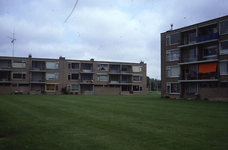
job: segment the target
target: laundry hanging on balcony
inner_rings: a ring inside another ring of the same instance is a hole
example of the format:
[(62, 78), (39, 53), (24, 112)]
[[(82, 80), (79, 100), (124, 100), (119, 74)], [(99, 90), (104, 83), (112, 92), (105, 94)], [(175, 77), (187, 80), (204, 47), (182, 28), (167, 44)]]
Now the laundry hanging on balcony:
[(217, 64), (217, 62), (215, 62), (211, 63), (199, 64), (199, 68), (198, 73), (205, 73), (216, 72)]

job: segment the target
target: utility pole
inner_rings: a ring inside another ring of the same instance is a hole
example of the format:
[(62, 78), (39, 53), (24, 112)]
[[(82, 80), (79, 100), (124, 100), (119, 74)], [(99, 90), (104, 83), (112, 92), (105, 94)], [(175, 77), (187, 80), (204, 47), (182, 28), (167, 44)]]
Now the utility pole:
[(158, 93), (158, 76), (157, 78), (157, 95)]

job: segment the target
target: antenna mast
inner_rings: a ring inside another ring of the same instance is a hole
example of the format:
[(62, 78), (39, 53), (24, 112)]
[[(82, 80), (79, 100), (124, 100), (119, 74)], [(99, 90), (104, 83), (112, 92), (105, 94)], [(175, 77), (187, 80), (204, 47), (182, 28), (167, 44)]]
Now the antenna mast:
[(13, 46), (12, 57), (14, 57), (14, 41), (16, 41), (15, 34), (15, 30), (14, 28), (13, 37), (6, 37), (12, 40), (11, 43), (13, 43)]

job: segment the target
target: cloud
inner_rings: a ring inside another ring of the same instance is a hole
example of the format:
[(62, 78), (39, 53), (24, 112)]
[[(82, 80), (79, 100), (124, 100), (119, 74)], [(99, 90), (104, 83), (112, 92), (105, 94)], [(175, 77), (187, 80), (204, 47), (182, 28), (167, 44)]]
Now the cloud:
[(102, 61), (114, 61), (137, 62), (143, 61), (147, 63), (147, 75), (151, 77), (156, 77), (160, 78), (160, 33), (164, 32), (170, 29), (170, 24), (174, 23), (174, 29), (222, 16), (227, 15), (227, 11), (226, 7), (228, 3), (226, 0), (213, 0), (209, 2), (205, 0), (199, 1), (194, 0), (192, 1), (167, 0), (167, 1), (128, 0), (124, 1), (120, 0), (109, 1), (103, 0), (94, 1), (86, 0), (79, 0), (75, 10), (65, 24), (64, 22), (74, 7), (76, 0), (65, 1), (45, 0), (35, 1), (33, 0), (13, 1), (4, 0), (0, 2), (0, 50), (0, 56), (12, 56), (12, 44), (6, 36), (11, 36), (15, 27), (16, 38), (15, 45), (15, 56), (27, 57), (29, 53), (36, 57), (57, 58), (64, 55), (67, 59), (84, 59), (88, 60), (91, 58)]

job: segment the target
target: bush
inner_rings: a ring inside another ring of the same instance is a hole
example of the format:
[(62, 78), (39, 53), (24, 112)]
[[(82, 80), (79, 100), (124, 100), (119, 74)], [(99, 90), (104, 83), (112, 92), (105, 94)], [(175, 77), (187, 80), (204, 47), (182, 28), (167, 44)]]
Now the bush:
[(65, 94), (69, 94), (68, 90), (67, 92), (67, 87), (63, 87), (65, 88), (62, 88), (62, 93)]
[(205, 97), (204, 100), (208, 101), (208, 98)]

